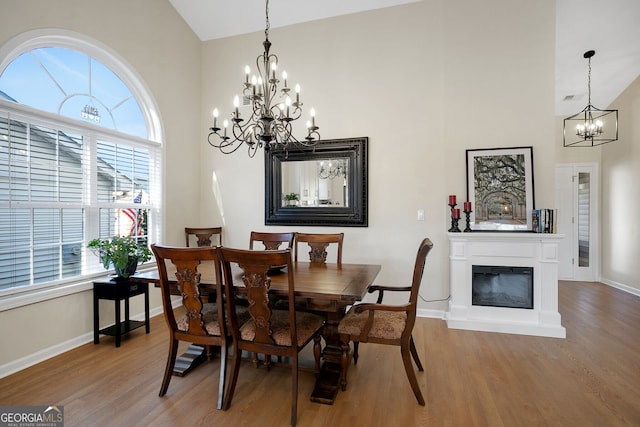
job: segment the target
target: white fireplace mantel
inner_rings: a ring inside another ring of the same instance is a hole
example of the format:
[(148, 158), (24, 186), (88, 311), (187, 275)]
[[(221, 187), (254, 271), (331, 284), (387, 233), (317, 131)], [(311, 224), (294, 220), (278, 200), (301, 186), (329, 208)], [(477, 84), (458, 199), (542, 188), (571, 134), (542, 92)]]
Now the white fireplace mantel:
[[(449, 328), (566, 338), (566, 330), (561, 324), (561, 316), (558, 310), (558, 266), (559, 244), (564, 236), (556, 234), (488, 232), (471, 232), (469, 233), (448, 233), (450, 248), (450, 285), (451, 297), (446, 319)], [(496, 266), (533, 267), (533, 309), (478, 306), (472, 304), (472, 269), (473, 265)]]

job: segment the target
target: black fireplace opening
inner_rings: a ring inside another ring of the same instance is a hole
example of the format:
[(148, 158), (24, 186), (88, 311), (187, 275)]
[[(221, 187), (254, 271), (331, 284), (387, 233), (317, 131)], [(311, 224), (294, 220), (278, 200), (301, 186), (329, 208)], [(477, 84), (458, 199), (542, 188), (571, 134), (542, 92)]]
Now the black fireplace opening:
[(482, 266), (472, 265), (472, 305), (513, 308), (533, 309), (533, 267), (489, 266)]

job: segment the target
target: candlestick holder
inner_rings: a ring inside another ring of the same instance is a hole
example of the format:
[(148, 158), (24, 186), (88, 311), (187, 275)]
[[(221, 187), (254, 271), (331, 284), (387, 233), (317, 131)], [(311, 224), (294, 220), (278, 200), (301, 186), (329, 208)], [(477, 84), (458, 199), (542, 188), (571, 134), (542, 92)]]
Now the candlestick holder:
[(449, 205), (451, 209), (451, 228), (447, 231), (452, 232), (459, 232), (461, 231), (458, 226), (459, 218), (454, 218), (453, 214), (453, 210), (457, 204), (453, 203), (455, 204), (449, 204)]
[(471, 232), (473, 231), (470, 226), (470, 215), (472, 211), (472, 210), (467, 211), (465, 210), (464, 212), (466, 216), (466, 226), (464, 230), (462, 231), (467, 232)]

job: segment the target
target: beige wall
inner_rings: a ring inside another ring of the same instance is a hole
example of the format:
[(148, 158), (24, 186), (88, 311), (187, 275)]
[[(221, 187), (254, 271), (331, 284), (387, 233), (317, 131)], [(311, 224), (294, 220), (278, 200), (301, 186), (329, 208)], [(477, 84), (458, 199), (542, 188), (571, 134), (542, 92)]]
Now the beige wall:
[[(167, 1), (147, 0), (112, 0), (105, 2), (81, 0), (66, 0), (62, 1), (34, 0), (22, 1), (0, 0), (0, 45), (26, 31), (44, 28), (59, 28), (76, 32), (95, 39), (122, 57), (139, 75), (150, 90), (158, 106), (166, 137), (165, 197), (167, 230), (165, 241), (174, 244), (182, 244), (184, 236), (178, 229), (186, 224), (198, 224), (198, 207), (189, 208), (200, 196), (199, 158), (202, 141), (200, 133), (200, 51), (201, 43)], [(83, 335), (90, 334), (93, 326), (91, 290), (76, 294), (6, 311), (0, 313), (0, 367), (48, 348), (61, 347)], [(113, 303), (105, 301), (101, 304), (103, 325), (113, 321)], [(151, 306), (158, 308), (161, 304), (159, 292), (154, 289), (151, 293)], [(142, 304), (137, 297), (132, 300), (132, 315), (142, 312)]]
[(636, 294), (640, 294), (640, 272), (636, 266), (640, 258), (640, 226), (637, 218), (640, 211), (640, 132), (640, 76), (607, 108), (619, 109), (619, 140), (602, 146), (601, 187), (602, 221), (602, 258), (601, 267), (603, 280), (614, 285), (636, 289)]

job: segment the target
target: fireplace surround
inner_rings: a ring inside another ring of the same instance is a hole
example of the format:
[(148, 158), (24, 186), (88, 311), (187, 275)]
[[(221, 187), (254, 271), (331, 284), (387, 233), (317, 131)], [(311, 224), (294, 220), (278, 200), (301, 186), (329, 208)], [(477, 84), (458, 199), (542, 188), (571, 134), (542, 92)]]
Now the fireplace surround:
[[(472, 232), (468, 233), (448, 233), (450, 248), (450, 281), (451, 297), (448, 310), (445, 316), (449, 328), (566, 338), (566, 330), (561, 324), (561, 316), (558, 310), (558, 266), (559, 244), (564, 235), (554, 234), (489, 232)], [(501, 291), (487, 291), (488, 298), (495, 298), (496, 294), (510, 293), (509, 300), (526, 298), (527, 287), (522, 280), (511, 276), (512, 272), (531, 271), (531, 288), (532, 306), (528, 307), (524, 302), (511, 307), (506, 303), (496, 304), (474, 303), (473, 289), (474, 265), (476, 271), (490, 271), (490, 267), (496, 267), (507, 274), (498, 283), (481, 285), (486, 287), (502, 287)], [(511, 285), (513, 291), (508, 290)]]

